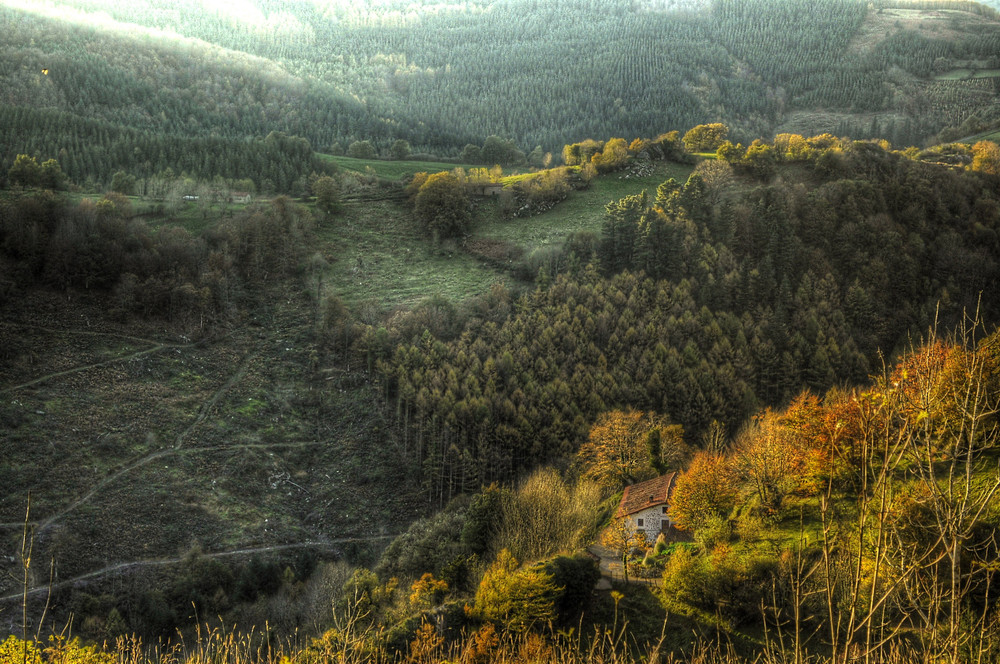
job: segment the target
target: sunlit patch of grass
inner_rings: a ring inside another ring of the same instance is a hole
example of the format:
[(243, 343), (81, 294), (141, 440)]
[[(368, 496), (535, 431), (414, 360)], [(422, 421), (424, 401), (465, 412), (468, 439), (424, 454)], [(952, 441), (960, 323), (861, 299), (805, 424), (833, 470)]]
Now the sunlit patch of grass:
[(644, 176), (626, 176), (629, 172), (610, 173), (593, 179), (588, 189), (571, 192), (568, 198), (544, 213), (532, 217), (504, 219), (496, 213), (485, 212), (483, 220), (475, 230), (474, 234), (484, 237), (506, 241), (524, 247), (526, 254), (539, 247), (562, 244), (573, 233), (583, 231), (600, 232), (607, 203), (646, 190), (650, 197), (655, 197), (656, 187), (671, 177), (681, 183), (686, 181), (693, 169), (691, 165), (662, 162), (656, 164), (651, 174)]
[(342, 169), (362, 173), (369, 169), (376, 175), (382, 178), (394, 180), (400, 180), (419, 172), (432, 172), (449, 171), (461, 166), (467, 170), (476, 167), (471, 165), (447, 162), (413, 161), (392, 161), (373, 159), (361, 159), (316, 153), (321, 160), (332, 162)]
[(432, 295), (442, 295), (453, 301), (459, 301), (484, 292), (503, 276), (462, 251), (455, 241), (435, 245), (404, 206), (390, 202), (380, 201), (347, 204), (339, 215), (319, 227), (316, 232), (331, 262), (328, 277), (330, 290), (352, 307), (371, 301), (384, 311), (399, 306), (410, 306)]
[(934, 76), (935, 80), (949, 80), (953, 81), (958, 80), (962, 80), (1000, 77), (1000, 69), (978, 69), (960, 68)]

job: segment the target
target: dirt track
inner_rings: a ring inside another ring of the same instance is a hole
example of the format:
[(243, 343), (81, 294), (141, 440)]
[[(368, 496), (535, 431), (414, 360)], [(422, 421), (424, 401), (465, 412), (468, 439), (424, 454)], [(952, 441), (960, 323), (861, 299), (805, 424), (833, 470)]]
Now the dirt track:
[[(23, 526), (23, 491), (30, 489), (37, 560), (54, 557), (68, 579), (56, 581), (52, 590), (97, 582), (131, 570), (172, 565), (184, 560), (179, 554), (196, 544), (214, 559), (305, 548), (333, 552), (339, 544), (387, 541), (394, 536), (364, 505), (408, 498), (398, 494), (406, 479), (373, 484), (365, 476), (389, 477), (367, 447), (358, 444), (372, 434), (357, 428), (375, 426), (351, 401), (325, 415), (286, 401), (310, 390), (307, 372), (316, 368), (309, 348), (313, 318), (304, 304), (282, 296), (258, 320), (252, 317), (223, 335), (192, 342), (169, 330), (128, 329), (99, 319), (93, 311), (60, 315), (61, 299), (47, 306), (28, 305), (0, 325), (0, 333), (31, 355), (0, 370), (0, 395), (23, 414), (6, 450), (13, 452), (8, 472), (19, 492), (0, 496), (3, 520), (0, 531), (11, 545)], [(15, 591), (17, 572), (17, 552), (0, 541), (0, 578), (6, 577), (0, 603), (23, 598)], [(31, 595), (48, 592), (48, 570), (33, 570)], [(61, 323), (86, 318), (97, 323), (90, 329), (63, 329)], [(324, 393), (345, 394), (345, 390), (323, 382)], [(348, 371), (342, 380), (357, 381)]]
[[(178, 557), (161, 559), (126, 562), (116, 564), (69, 579), (28, 590), (28, 596), (55, 591), (115, 574), (145, 567), (156, 567), (173, 565), (182, 563), (186, 559)], [(258, 555), (259, 554), (308, 548), (321, 549), (332, 549), (338, 544), (387, 540), (394, 538), (398, 534), (363, 537), (338, 538), (323, 542), (307, 542), (246, 548), (228, 551), (200, 554), (205, 558), (219, 558)], [(24, 591), (0, 597), (0, 604), (24, 600)]]

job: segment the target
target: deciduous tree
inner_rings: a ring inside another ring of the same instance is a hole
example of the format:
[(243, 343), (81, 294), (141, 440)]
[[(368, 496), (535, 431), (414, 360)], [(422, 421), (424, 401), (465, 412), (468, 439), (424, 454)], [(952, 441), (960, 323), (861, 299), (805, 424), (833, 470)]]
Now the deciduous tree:
[(316, 204), (318, 208), (328, 215), (333, 214), (339, 207), (339, 186), (335, 179), (329, 176), (321, 176), (315, 180), (312, 186), (313, 193), (316, 197)]
[(38, 186), (41, 176), (41, 170), (35, 158), (26, 154), (18, 154), (12, 166), (8, 172), (8, 177), (12, 184), (28, 187)]
[(728, 127), (721, 123), (713, 123), (707, 124), (697, 125), (687, 132), (682, 139), (686, 150), (693, 153), (702, 152), (713, 152), (723, 143), (728, 133)]
[(627, 583), (630, 567), (630, 561), (634, 555), (641, 554), (649, 547), (644, 533), (635, 529), (628, 517), (624, 515), (619, 515), (614, 518), (608, 528), (604, 530), (601, 536), (601, 544), (615, 551), (622, 565), (625, 582)]
[(720, 455), (707, 452), (699, 452), (694, 457), (687, 471), (678, 477), (672, 495), (669, 516), (676, 527), (686, 530), (697, 529), (712, 515), (728, 516), (737, 503), (739, 495), (738, 490), (737, 477), (728, 459)]
[(470, 219), (467, 198), (463, 186), (452, 173), (442, 172), (428, 176), (426, 180), (420, 187), (415, 199), (415, 212), (427, 230), (438, 240), (460, 235), (467, 230)]
[(552, 575), (537, 568), (519, 568), (518, 562), (509, 551), (503, 549), (484, 575), (476, 594), (475, 605), (477, 611), (483, 618), (500, 623), (512, 631), (525, 631), (535, 625), (542, 625), (556, 618), (555, 606), (562, 589), (554, 583)]
[(601, 414), (590, 430), (588, 440), (581, 448), (578, 454), (587, 474), (604, 486), (615, 489), (652, 476), (658, 471), (658, 466), (665, 467), (676, 464), (678, 453), (683, 454), (682, 432), (680, 426), (670, 424), (666, 417), (632, 410), (628, 411), (615, 410)]
[(986, 173), (992, 175), (1000, 175), (1000, 147), (997, 143), (989, 141), (980, 141), (972, 146), (973, 160), (969, 167), (971, 170)]
[(347, 156), (360, 159), (374, 159), (377, 154), (375, 149), (371, 142), (366, 140), (362, 140), (360, 141), (355, 141), (349, 145), (347, 152)]
[(404, 160), (409, 158), (411, 153), (411, 147), (409, 142), (403, 139), (399, 139), (394, 141), (390, 149), (390, 156), (395, 160)]

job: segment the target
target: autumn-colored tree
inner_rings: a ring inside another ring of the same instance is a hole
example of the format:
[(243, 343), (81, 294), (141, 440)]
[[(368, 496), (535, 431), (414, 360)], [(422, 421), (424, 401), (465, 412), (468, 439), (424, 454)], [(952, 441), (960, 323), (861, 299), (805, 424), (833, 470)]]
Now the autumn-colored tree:
[(33, 641), (26, 640), (22, 640), (13, 635), (9, 635), (3, 642), (0, 642), (0, 661), (5, 662), (32, 664), (41, 664), (42, 660), (38, 649)]
[(728, 127), (721, 123), (712, 123), (706, 124), (698, 125), (688, 131), (682, 139), (686, 150), (693, 153), (706, 152), (713, 152), (723, 143), (728, 133)]
[(631, 521), (627, 515), (619, 515), (614, 518), (609, 526), (601, 533), (601, 544), (615, 551), (622, 564), (625, 582), (628, 583), (630, 561), (634, 555), (640, 555), (648, 549), (648, 543), (644, 532), (636, 530)]
[(587, 442), (583, 444), (578, 454), (587, 475), (606, 487), (614, 489), (648, 478), (682, 461), (686, 449), (682, 439), (682, 428), (678, 425), (672, 425), (666, 417), (637, 411), (622, 411), (616, 410), (601, 414), (591, 428)]
[(444, 641), (444, 637), (438, 633), (433, 624), (424, 620), (416, 631), (415, 639), (411, 642), (406, 662), (410, 664), (429, 664), (440, 661), (440, 651)]
[[(823, 480), (835, 472), (833, 446), (833, 441), (837, 434), (838, 429), (835, 422), (831, 425), (827, 409), (817, 396), (808, 391), (804, 391), (792, 401), (780, 418), (785, 434), (800, 456), (801, 473), (796, 491), (812, 494), (819, 490)], [(826, 398), (832, 403), (840, 400), (839, 392), (831, 391)]]
[(411, 587), (410, 604), (416, 606), (422, 606), (431, 607), (440, 604), (443, 598), (448, 591), (449, 587), (447, 582), (442, 579), (436, 579), (433, 574), (428, 572), (423, 574), (420, 579), (414, 582)]
[(554, 583), (552, 575), (534, 567), (518, 569), (518, 562), (508, 550), (502, 549), (494, 563), (487, 569), (476, 593), (475, 604), (476, 611), (485, 619), (497, 622), (512, 631), (524, 631), (535, 625), (542, 625), (556, 618), (556, 602), (563, 589)]
[(752, 172), (758, 178), (765, 179), (773, 175), (776, 164), (780, 156), (771, 145), (756, 138), (747, 149), (743, 162), (744, 167)]
[(624, 138), (612, 138), (606, 142), (602, 151), (592, 157), (592, 162), (599, 172), (609, 172), (617, 169), (623, 166), (626, 162), (628, 158), (628, 146)]
[(716, 155), (718, 159), (731, 164), (740, 162), (743, 158), (746, 151), (742, 144), (738, 143), (734, 145), (731, 141), (725, 140), (716, 150)]
[(1000, 175), (1000, 147), (997, 143), (990, 141), (980, 141), (972, 146), (973, 159), (969, 167), (970, 170), (981, 172), (993, 175)]
[(698, 529), (712, 515), (728, 516), (737, 503), (739, 497), (737, 477), (728, 459), (720, 455), (707, 452), (699, 452), (694, 457), (687, 471), (678, 477), (672, 494), (669, 515), (674, 525), (680, 529), (687, 530)]
[(412, 177), (404, 189), (405, 192), (410, 202), (414, 201), (421, 188), (429, 176), (428, 172), (417, 172)]
[(768, 410), (753, 420), (743, 431), (737, 442), (737, 448), (733, 457), (736, 470), (749, 483), (764, 509), (773, 511), (779, 509), (785, 496), (797, 487), (805, 463), (797, 453), (791, 436), (774, 413)]
[(566, 481), (553, 468), (543, 468), (535, 471), (514, 491), (498, 492), (496, 509), (486, 516), (494, 522), (490, 529), (494, 531), (494, 550), (506, 547), (515, 557), (526, 560), (537, 560), (563, 550), (574, 550), (593, 540), (593, 516), (601, 499), (600, 487), (588, 480), (581, 480), (574, 484)]
[(798, 134), (782, 133), (775, 136), (773, 146), (779, 157), (788, 161), (803, 161), (808, 159), (812, 153), (812, 148), (803, 136)]
[(463, 648), (461, 659), (462, 664), (488, 664), (497, 660), (494, 653), (500, 644), (500, 639), (493, 624), (486, 623), (470, 636)]

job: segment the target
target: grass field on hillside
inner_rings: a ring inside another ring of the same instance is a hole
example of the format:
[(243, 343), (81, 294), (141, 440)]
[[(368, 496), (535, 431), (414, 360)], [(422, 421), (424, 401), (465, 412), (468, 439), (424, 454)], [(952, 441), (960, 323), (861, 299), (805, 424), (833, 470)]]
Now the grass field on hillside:
[(646, 190), (650, 197), (655, 197), (656, 187), (671, 177), (681, 183), (685, 182), (693, 170), (693, 166), (659, 161), (650, 175), (643, 177), (626, 177), (625, 172), (611, 174), (595, 178), (588, 189), (572, 192), (568, 198), (550, 210), (537, 216), (483, 222), (473, 233), (484, 237), (506, 241), (524, 247), (526, 254), (537, 248), (563, 243), (570, 234), (580, 231), (599, 232), (604, 218), (606, 203)]
[(316, 153), (320, 158), (334, 163), (343, 170), (365, 173), (368, 167), (379, 177), (392, 180), (401, 180), (418, 172), (434, 172), (449, 171), (459, 167), (468, 169), (477, 167), (473, 165), (443, 162), (415, 161), (406, 160), (400, 161), (370, 160)]
[(455, 243), (446, 243), (437, 247), (425, 236), (410, 212), (404, 205), (390, 201), (376, 201), (348, 205), (336, 216), (318, 223), (316, 232), (331, 269), (327, 271), (330, 288), (352, 309), (369, 302), (384, 312), (397, 307), (409, 307), (433, 295), (441, 295), (455, 302), (487, 291), (491, 284), (507, 277), (460, 250)]
[(991, 78), (1000, 77), (1000, 69), (973, 69), (963, 68), (949, 71), (935, 76), (935, 80), (963, 80), (981, 78)]
[[(366, 201), (346, 204), (337, 215), (317, 224), (318, 248), (330, 264), (327, 274), (328, 286), (352, 309), (370, 305), (384, 313), (398, 307), (410, 307), (431, 296), (441, 295), (455, 303), (483, 293), (495, 282), (511, 283), (515, 278), (507, 271), (491, 266), (464, 252), (456, 241), (434, 245), (419, 226), (406, 204), (393, 201)], [(639, 178), (625, 172), (596, 177), (588, 189), (572, 192), (567, 199), (545, 213), (533, 217), (506, 219), (501, 216), (493, 199), (480, 199), (471, 234), (474, 238), (498, 240), (520, 247), (526, 256), (536, 249), (561, 244), (575, 231), (600, 231), (606, 203), (645, 190), (653, 197), (658, 185), (670, 177), (684, 183), (692, 170), (692, 166), (658, 162), (651, 174)]]

